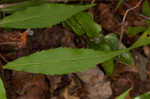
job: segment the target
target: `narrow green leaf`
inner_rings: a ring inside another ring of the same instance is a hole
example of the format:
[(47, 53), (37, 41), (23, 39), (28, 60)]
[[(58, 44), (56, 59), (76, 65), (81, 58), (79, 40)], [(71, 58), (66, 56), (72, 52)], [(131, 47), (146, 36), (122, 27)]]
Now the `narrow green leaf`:
[(28, 7), (40, 5), (41, 4), (45, 2), (42, 0), (34, 1), (36, 0), (33, 0), (29, 1), (25, 1), (18, 3), (17, 3), (14, 5), (10, 7), (4, 8), (3, 8), (0, 10), (6, 13), (12, 13), (17, 11), (22, 10)]
[(129, 92), (130, 90), (129, 88), (128, 90), (124, 92), (119, 96), (115, 99), (125, 99), (125, 98)]
[(97, 51), (89, 49), (81, 49), (63, 48), (58, 48), (56, 49), (51, 49), (46, 51), (38, 52), (29, 56), (26, 56), (18, 59), (12, 62), (10, 62), (3, 67), (6, 69), (10, 69), (20, 71), (30, 72), (34, 73), (51, 74), (65, 74), (80, 71), (82, 71), (89, 68), (94, 67), (99, 63), (103, 63), (105, 61), (110, 59), (115, 56), (119, 55), (123, 50), (121, 51), (110, 52), (104, 51)]
[(150, 8), (150, 6), (147, 0), (144, 0), (144, 2), (142, 6), (142, 11), (144, 15), (150, 17), (150, 12), (149, 14)]
[(142, 46), (149, 44), (150, 44), (150, 26), (140, 37), (130, 48), (133, 49), (131, 48), (136, 48)]
[(5, 88), (1, 79), (0, 77), (0, 99), (7, 99), (6, 94)]
[[(144, 2), (142, 6), (142, 12), (145, 16), (150, 17), (150, 12), (149, 14), (150, 8), (150, 4), (149, 6), (148, 0), (144, 0)], [(146, 22), (148, 25), (149, 27), (150, 25), (150, 21), (148, 20), (146, 20)]]
[(49, 3), (45, 3), (38, 6), (30, 7), (22, 11), (18, 11), (15, 13), (11, 15), (4, 18), (4, 19), (0, 21), (0, 27), (11, 28), (40, 28), (49, 27), (53, 25), (57, 24), (67, 19), (81, 11), (82, 11), (93, 6), (93, 4), (89, 5), (71, 5), (63, 4)]
[(150, 99), (150, 92), (148, 92), (144, 94), (139, 96), (134, 97), (133, 99)]
[(96, 37), (100, 34), (101, 28), (101, 26), (94, 22), (93, 18), (89, 13), (83, 12), (81, 12), (77, 14), (72, 17), (65, 22), (72, 28), (72, 30), (78, 35), (84, 35), (82, 34), (86, 33), (88, 37), (92, 38)]
[(141, 32), (144, 32), (146, 29), (146, 27), (138, 26), (136, 27), (128, 27), (127, 35), (129, 35), (133, 36)]

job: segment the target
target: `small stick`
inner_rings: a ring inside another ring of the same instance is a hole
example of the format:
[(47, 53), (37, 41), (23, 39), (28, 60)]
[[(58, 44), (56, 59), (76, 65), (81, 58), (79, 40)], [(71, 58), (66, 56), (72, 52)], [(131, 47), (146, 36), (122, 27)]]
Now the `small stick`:
[(150, 22), (150, 17), (145, 16), (142, 14), (138, 13), (138, 15), (146, 20), (149, 20)]
[(0, 58), (6, 63), (8, 63), (8, 61), (0, 52)]
[(121, 27), (120, 38), (118, 45), (118, 49), (120, 50), (121, 44), (123, 38), (124, 32), (124, 26), (128, 13), (133, 10), (140, 6), (143, 0), (140, 0), (134, 7), (127, 9), (124, 15), (123, 19), (121, 23)]
[(0, 42), (0, 45), (16, 45), (18, 43), (14, 42)]
[[(150, 17), (148, 17), (138, 12), (133, 11), (135, 12), (134, 13), (146, 20), (150, 20)], [(125, 4), (127, 7), (128, 8), (132, 7), (126, 3)]]

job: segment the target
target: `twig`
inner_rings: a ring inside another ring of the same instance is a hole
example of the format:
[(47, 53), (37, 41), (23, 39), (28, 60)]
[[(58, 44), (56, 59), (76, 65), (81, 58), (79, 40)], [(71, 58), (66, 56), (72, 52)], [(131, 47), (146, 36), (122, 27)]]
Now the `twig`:
[(0, 45), (16, 45), (18, 43), (14, 42), (0, 42)]
[(143, 14), (139, 13), (138, 14), (138, 15), (146, 20), (149, 20), (150, 22), (150, 17), (144, 16)]
[(121, 23), (121, 27), (120, 38), (118, 45), (118, 49), (120, 49), (122, 40), (123, 39), (124, 31), (124, 26), (128, 13), (133, 10), (140, 6), (143, 0), (140, 0), (134, 7), (127, 9), (124, 15), (123, 19)]
[[(150, 20), (150, 17), (144, 15), (138, 12), (134, 11), (134, 13), (146, 20)], [(128, 8), (132, 7), (128, 4), (126, 2), (125, 4), (127, 7)]]
[(8, 61), (0, 52), (0, 58), (6, 63), (8, 63)]

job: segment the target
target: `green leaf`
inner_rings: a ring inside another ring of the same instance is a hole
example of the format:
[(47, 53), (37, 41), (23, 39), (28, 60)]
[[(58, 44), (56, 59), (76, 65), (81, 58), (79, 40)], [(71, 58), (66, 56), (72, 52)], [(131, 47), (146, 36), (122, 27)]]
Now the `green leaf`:
[(133, 49), (131, 48), (135, 48), (146, 45), (150, 43), (150, 26), (140, 37), (130, 48)]
[(149, 27), (150, 25), (150, 21), (148, 20), (146, 20), (146, 23)]
[(93, 17), (88, 13), (82, 12), (78, 14), (77, 14), (76, 18), (79, 23), (85, 32), (86, 32), (87, 36), (91, 38), (96, 37), (98, 36), (101, 30), (101, 26), (94, 22)]
[(57, 24), (61, 22), (82, 11), (93, 6), (92, 4), (90, 5), (71, 5), (63, 4), (49, 3), (45, 3), (38, 6), (30, 7), (22, 11), (18, 11), (15, 13), (11, 15), (4, 18), (4, 19), (0, 21), (0, 27), (11, 28), (40, 28), (49, 27), (53, 25)]
[[(113, 58), (109, 60), (108, 60), (101, 64), (101, 65), (106, 73), (107, 75), (111, 75), (113, 73), (114, 69), (114, 59)], [(99, 47), (98, 49), (104, 51), (111, 51), (111, 49), (109, 45), (104, 42), (105, 43), (101, 43), (100, 42)]]
[(57, 49), (52, 49), (45, 51), (38, 52), (29, 56), (26, 56), (18, 59), (14, 61), (10, 62), (3, 67), (6, 69), (10, 69), (20, 71), (30, 72), (34, 73), (51, 74), (51, 75), (56, 74), (65, 74), (80, 71), (82, 71), (89, 68), (94, 67), (99, 63), (103, 63), (105, 61), (110, 59), (115, 56), (119, 55), (122, 51), (117, 51), (113, 52), (109, 51), (97, 51), (89, 49), (81, 49), (63, 48), (55, 48)]
[(111, 75), (113, 73), (114, 69), (114, 59), (109, 59), (111, 60), (105, 61), (102, 65), (102, 66), (107, 75)]
[[(107, 35), (106, 34), (105, 39), (107, 43), (112, 49), (113, 50), (117, 50), (118, 49), (118, 45), (119, 39), (116, 37), (118, 36), (113, 33), (112, 33)], [(124, 64), (133, 65), (134, 65), (134, 59), (130, 53), (128, 52), (124, 52), (126, 53), (122, 53), (120, 56), (120, 63)], [(121, 44), (121, 49), (126, 49), (125, 45), (122, 43)]]
[(84, 31), (83, 30), (79, 23), (73, 18), (75, 17), (72, 18), (67, 20), (63, 23), (68, 27), (66, 28), (69, 28), (75, 32), (76, 34), (80, 36), (84, 34), (86, 32)]
[(146, 29), (146, 27), (138, 26), (136, 27), (128, 27), (128, 29), (127, 34), (130, 35), (134, 36), (135, 35), (141, 32), (144, 32)]
[[(150, 17), (150, 12), (149, 14), (150, 8), (150, 6), (148, 1), (146, 0), (144, 0), (144, 2), (142, 6), (142, 12), (145, 16)], [(150, 21), (148, 20), (146, 20), (146, 22), (148, 25), (149, 27), (150, 25)]]
[[(144, 2), (142, 6), (142, 12), (145, 16), (150, 17), (150, 12), (149, 14), (150, 8), (150, 6), (147, 0), (144, 0)], [(146, 22), (148, 25), (149, 27), (150, 25), (150, 21), (148, 20), (146, 20)]]
[[(107, 44), (106, 43), (104, 40), (104, 37), (101, 33), (100, 36), (96, 38), (97, 39), (93, 42), (88, 42), (88, 44), (89, 48), (94, 49), (98, 51), (98, 50), (103, 51), (112, 51), (111, 47)], [(100, 65), (102, 66), (104, 70), (107, 75), (111, 75), (113, 73), (114, 69), (114, 59), (109, 59), (111, 60), (108, 60)]]
[(25, 1), (18, 3), (17, 3), (14, 5), (10, 7), (4, 8), (3, 8), (0, 10), (6, 13), (12, 13), (17, 11), (22, 10), (28, 7), (40, 5), (41, 4), (45, 2), (42, 0), (34, 1), (36, 0), (33, 0), (29, 1)]
[(113, 50), (117, 50), (118, 48), (118, 40), (117, 35), (113, 33), (110, 33), (104, 37), (105, 41), (112, 49)]
[(142, 11), (144, 15), (150, 17), (150, 11), (149, 13), (150, 9), (150, 6), (147, 0), (144, 0), (144, 2), (142, 6)]
[(115, 99), (125, 99), (125, 98), (129, 92), (130, 90), (129, 88), (128, 90), (124, 92), (119, 96)]
[(128, 52), (124, 52), (126, 53), (122, 53), (120, 56), (120, 63), (125, 64), (132, 66), (134, 65), (134, 60), (133, 56), (130, 56), (132, 55)]
[(38, 52), (33, 54), (29, 56), (27, 56), (17, 59), (14, 61), (10, 62), (4, 66), (4, 69), (10, 69), (20, 71), (30, 72), (33, 73), (52, 74), (65, 74), (80, 71), (82, 71), (92, 67), (95, 67), (97, 63), (102, 63), (111, 59), (122, 53), (127, 52), (132, 49), (138, 47), (140, 47), (147, 44), (150, 44), (150, 38), (146, 36), (149, 32), (150, 28), (149, 29), (149, 30), (145, 32), (144, 33), (130, 48), (122, 49), (124, 50), (114, 51), (97, 51), (90, 49), (80, 49), (64, 48), (60, 48), (52, 49), (45, 51)]
[(104, 39), (104, 37), (103, 33), (100, 33), (98, 36), (98, 37), (93, 38), (92, 37), (93, 41), (88, 40), (87, 42), (88, 48), (91, 48), (97, 50), (101, 50), (101, 44), (106, 43)]
[(82, 34), (86, 33), (88, 37), (92, 38), (96, 37), (100, 34), (101, 28), (101, 26), (94, 22), (93, 18), (89, 13), (83, 12), (81, 12), (77, 14), (72, 17), (66, 21), (66, 25), (67, 23), (69, 27), (70, 26), (74, 32), (78, 35), (84, 35)]
[(0, 99), (7, 99), (6, 94), (5, 88), (1, 79), (0, 77)]
[(150, 92), (148, 92), (144, 94), (139, 96), (134, 97), (133, 99), (150, 99)]

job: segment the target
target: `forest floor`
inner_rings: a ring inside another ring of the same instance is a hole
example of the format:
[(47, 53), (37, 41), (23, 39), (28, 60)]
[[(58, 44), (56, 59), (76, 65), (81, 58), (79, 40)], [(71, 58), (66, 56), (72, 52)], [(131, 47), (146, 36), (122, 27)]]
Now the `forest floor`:
[[(146, 74), (147, 78), (143, 80), (140, 73), (139, 74), (139, 69), (137, 65), (133, 66), (129, 66), (118, 63), (116, 63), (114, 72), (111, 76), (107, 76), (100, 65), (100, 64), (96, 67), (83, 72), (81, 72), (65, 75), (58, 75), (52, 76), (48, 75), (34, 74), (22, 72), (7, 70), (1, 70), (0, 75), (4, 82), (6, 88), (8, 99), (115, 99), (115, 97), (119, 95), (123, 92), (130, 88), (133, 88), (130, 92), (130, 96), (136, 96), (146, 92), (150, 90), (150, 64), (146, 64)], [(29, 55), (38, 51), (44, 50), (52, 48), (63, 47), (67, 47), (71, 46), (75, 48), (82, 48), (86, 46), (86, 42), (84, 41), (84, 37), (80, 37), (76, 35), (72, 32), (70, 32), (64, 28), (61, 24), (54, 26), (50, 28), (40, 29), (33, 29), (35, 35), (27, 36), (27, 45), (23, 48), (18, 47), (18, 45), (0, 45), (0, 68), (8, 62), (12, 61), (20, 57)], [(121, 22), (125, 12), (129, 8), (134, 7), (138, 2), (140, 0), (128, 0), (120, 6), (120, 8), (116, 11), (114, 10), (116, 6), (116, 2), (112, 2), (103, 0), (102, 2), (96, 2), (96, 6), (91, 9), (90, 12), (94, 17), (95, 21), (102, 26), (103, 32), (106, 34), (111, 33), (115, 33), (119, 36), (121, 28)], [(141, 5), (134, 10), (129, 12), (126, 19), (125, 31), (127, 31), (126, 27), (131, 26), (146, 26), (145, 18), (141, 17), (139, 14), (141, 11)], [(10, 32), (4, 29), (0, 29), (0, 42), (20, 42), (21, 37), (20, 37), (19, 33), (23, 34), (24, 30), (18, 30), (16, 29)], [(149, 60), (150, 58), (150, 46), (145, 46), (135, 50), (143, 57)], [(123, 37), (123, 42), (127, 47), (134, 43), (140, 35), (132, 36), (127, 36), (126, 33)], [(137, 56), (133, 53), (132, 54), (133, 56)]]

